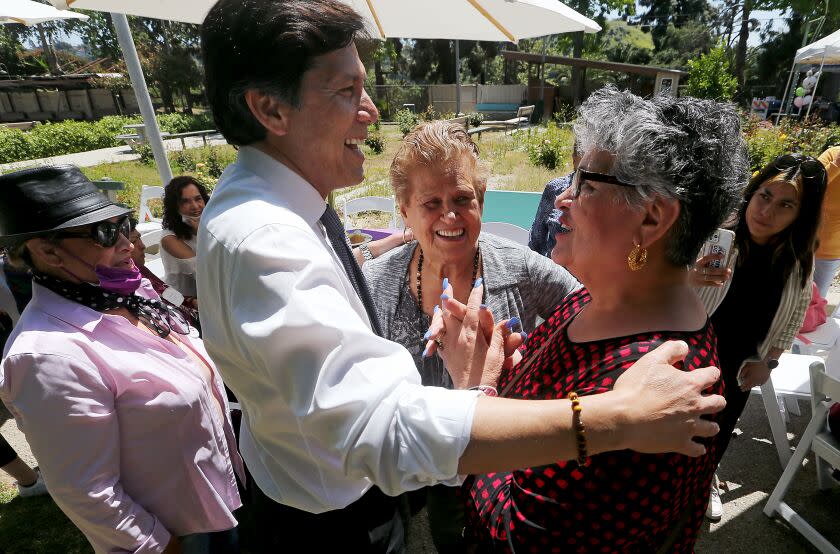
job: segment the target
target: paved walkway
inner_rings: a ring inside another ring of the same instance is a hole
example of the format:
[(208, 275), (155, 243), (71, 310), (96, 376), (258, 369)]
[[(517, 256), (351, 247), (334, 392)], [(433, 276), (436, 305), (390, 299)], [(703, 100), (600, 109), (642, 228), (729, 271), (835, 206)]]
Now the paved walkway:
[[(47, 158), (2, 164), (0, 164), (0, 173), (4, 173), (18, 169), (47, 165), (71, 164), (80, 167), (88, 167), (108, 163), (136, 160), (140, 157), (127, 146), (122, 146)], [(178, 151), (183, 149), (181, 139), (171, 139), (163, 141), (167, 151)], [(204, 145), (203, 140), (199, 137), (190, 137), (183, 139), (187, 149), (200, 147)], [(220, 134), (208, 136), (208, 145), (214, 146), (228, 144)]]

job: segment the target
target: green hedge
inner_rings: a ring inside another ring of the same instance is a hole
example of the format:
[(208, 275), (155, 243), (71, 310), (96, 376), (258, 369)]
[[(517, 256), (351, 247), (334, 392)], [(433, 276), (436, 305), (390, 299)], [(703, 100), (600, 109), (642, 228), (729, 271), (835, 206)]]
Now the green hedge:
[[(122, 126), (143, 122), (139, 116), (108, 116), (94, 122), (66, 121), (54, 123), (50, 122), (37, 125), (31, 131), (23, 131), (0, 126), (0, 163), (7, 163), (37, 159), (118, 146), (123, 143), (115, 137), (125, 132)], [(192, 115), (175, 113), (157, 116), (159, 126), (163, 132), (178, 133), (213, 128), (212, 118), (208, 114)]]

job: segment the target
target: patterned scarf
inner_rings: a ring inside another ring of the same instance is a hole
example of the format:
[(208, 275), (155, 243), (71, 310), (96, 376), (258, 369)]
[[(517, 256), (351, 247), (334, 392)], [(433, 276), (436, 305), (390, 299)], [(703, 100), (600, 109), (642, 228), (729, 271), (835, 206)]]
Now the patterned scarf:
[(40, 272), (33, 271), (33, 280), (37, 283), (66, 298), (100, 312), (121, 308), (125, 308), (146, 325), (154, 330), (162, 338), (167, 337), (171, 331), (184, 335), (189, 334), (189, 326), (184, 317), (178, 310), (159, 300), (147, 299), (134, 294), (130, 295), (123, 295), (103, 289), (90, 283), (74, 283), (56, 278)]

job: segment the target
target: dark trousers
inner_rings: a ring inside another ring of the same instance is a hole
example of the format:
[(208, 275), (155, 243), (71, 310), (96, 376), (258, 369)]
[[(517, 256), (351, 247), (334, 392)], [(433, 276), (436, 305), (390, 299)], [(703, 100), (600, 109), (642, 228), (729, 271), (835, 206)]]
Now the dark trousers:
[(724, 382), (726, 405), (718, 421), (720, 426), (720, 430), (717, 437), (718, 444), (716, 464), (719, 464), (729, 444), (733, 432), (750, 396), (750, 391), (745, 392), (741, 391), (737, 382), (737, 370), (734, 372), (722, 372)]
[(371, 488), (363, 497), (344, 509), (315, 514), (296, 509), (276, 502), (265, 495), (256, 485), (251, 485), (254, 496), (254, 510), (257, 515), (259, 534), (259, 553), (281, 552), (288, 548), (290, 535), (294, 535), (305, 547), (305, 552), (318, 553), (349, 552), (356, 553), (378, 553), (387, 554), (404, 552), (404, 526), (398, 512), (398, 500), (387, 496), (376, 487)]
[(10, 463), (15, 460), (18, 456), (15, 451), (3, 437), (4, 436), (0, 435), (0, 468)]

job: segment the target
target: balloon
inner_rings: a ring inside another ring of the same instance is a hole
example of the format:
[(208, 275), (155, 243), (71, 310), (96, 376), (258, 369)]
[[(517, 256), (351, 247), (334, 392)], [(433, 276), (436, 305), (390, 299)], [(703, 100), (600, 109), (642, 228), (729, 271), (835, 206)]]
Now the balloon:
[(803, 106), (806, 106), (810, 104), (811, 103), (813, 98), (812, 95), (807, 95), (803, 97), (802, 98), (802, 102)]
[(813, 77), (808, 77), (803, 80), (802, 85), (802, 86), (806, 91), (811, 90), (815, 87), (817, 79)]
[(797, 97), (801, 97), (804, 96), (805, 92), (804, 88), (800, 86), (795, 91), (795, 93)]
[(803, 98), (798, 96), (793, 100), (793, 102), (794, 106), (798, 108), (802, 108), (803, 104)]

